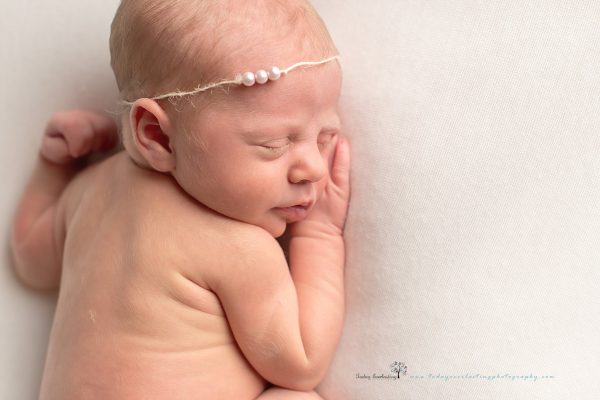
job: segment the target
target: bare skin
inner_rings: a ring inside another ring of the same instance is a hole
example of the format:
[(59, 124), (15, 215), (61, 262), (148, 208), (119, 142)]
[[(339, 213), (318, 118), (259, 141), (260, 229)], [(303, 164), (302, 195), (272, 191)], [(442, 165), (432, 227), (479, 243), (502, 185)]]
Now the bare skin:
[[(191, 178), (140, 168), (124, 151), (81, 171), (74, 160), (94, 150), (105, 150), (114, 144), (114, 127), (109, 120), (96, 115), (71, 113), (57, 116), (48, 125), (38, 164), (20, 204), (13, 227), (12, 244), (17, 272), (24, 282), (36, 288), (61, 288), (50, 340), (40, 399), (301, 399), (321, 399), (313, 390), (325, 374), (340, 336), (343, 319), (343, 282), (344, 248), (342, 233), (349, 197), (349, 154), (347, 141), (335, 138), (334, 154), (323, 153), (324, 164), (331, 155), (331, 170), (323, 176), (316, 164), (291, 172), (290, 184), (314, 185), (310, 215), (290, 225), (290, 269), (275, 238), (286, 221), (278, 212), (238, 218), (219, 213), (182, 189), (181, 182)], [(142, 148), (150, 136), (138, 140), (141, 152), (150, 151), (147, 159), (165, 166), (171, 162), (159, 146)], [(170, 136), (172, 146), (178, 143), (176, 136)], [(145, 110), (153, 115), (151, 103)], [(270, 381), (276, 387), (265, 390)]]

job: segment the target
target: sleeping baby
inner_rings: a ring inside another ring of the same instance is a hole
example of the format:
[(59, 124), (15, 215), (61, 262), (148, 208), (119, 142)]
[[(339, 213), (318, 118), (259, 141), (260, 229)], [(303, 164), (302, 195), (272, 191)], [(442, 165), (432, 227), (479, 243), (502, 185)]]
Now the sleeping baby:
[[(318, 13), (304, 0), (122, 0), (113, 22), (110, 42), (112, 62), (123, 105), (121, 137), (125, 149), (91, 165), (88, 154), (112, 149), (119, 139), (115, 123), (108, 117), (82, 110), (57, 113), (48, 122), (35, 170), (17, 210), (10, 238), (18, 276), (28, 285), (40, 289), (60, 288), (41, 387), (40, 400), (92, 399), (166, 400), (322, 399), (313, 390), (324, 377), (340, 337), (344, 313), (344, 225), (349, 199), (349, 144), (342, 137), (338, 103), (341, 87), (341, 72), (335, 47)], [(277, 240), (285, 233), (289, 239), (288, 260)]]

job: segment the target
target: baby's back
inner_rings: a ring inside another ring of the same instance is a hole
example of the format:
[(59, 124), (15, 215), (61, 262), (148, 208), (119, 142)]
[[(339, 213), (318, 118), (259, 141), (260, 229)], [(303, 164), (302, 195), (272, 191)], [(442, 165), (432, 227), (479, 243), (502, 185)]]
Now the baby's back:
[(207, 209), (186, 195), (171, 177), (140, 169), (122, 152), (83, 171), (68, 187), (64, 213), (67, 225), (60, 292), (49, 347), (40, 399), (146, 399), (253, 399), (265, 389), (265, 382), (247, 362), (234, 340), (219, 300), (202, 280), (202, 269), (215, 267), (216, 260), (227, 260), (223, 244), (238, 224)]

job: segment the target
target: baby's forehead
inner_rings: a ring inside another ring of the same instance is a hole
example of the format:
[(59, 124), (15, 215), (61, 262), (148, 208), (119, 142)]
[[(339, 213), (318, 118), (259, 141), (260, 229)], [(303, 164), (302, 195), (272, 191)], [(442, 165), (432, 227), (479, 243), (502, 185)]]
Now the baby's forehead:
[[(187, 120), (192, 130), (200, 128), (212, 131), (222, 129), (245, 139), (262, 139), (286, 136), (300, 136), (304, 134), (325, 131), (329, 132), (340, 131), (341, 123), (337, 103), (332, 103), (325, 107), (307, 101), (296, 103), (292, 101), (284, 103), (274, 103), (267, 100), (260, 102), (244, 101), (245, 97), (229, 95), (221, 97), (219, 102), (209, 104), (204, 107), (189, 108), (187, 111), (191, 113)], [(253, 92), (252, 98), (265, 100), (264, 93)], [(244, 88), (252, 90), (254, 88)]]

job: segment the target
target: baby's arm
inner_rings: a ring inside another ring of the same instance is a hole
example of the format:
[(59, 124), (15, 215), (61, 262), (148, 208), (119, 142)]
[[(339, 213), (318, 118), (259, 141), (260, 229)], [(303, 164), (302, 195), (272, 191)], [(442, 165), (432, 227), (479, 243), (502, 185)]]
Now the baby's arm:
[(66, 231), (64, 214), (65, 202), (64, 189), (82, 167), (82, 163), (76, 159), (96, 150), (107, 150), (116, 144), (116, 127), (113, 121), (106, 117), (92, 113), (80, 111), (56, 113), (47, 124), (37, 162), (17, 209), (11, 232), (11, 245), (17, 274), (25, 284), (38, 289), (49, 289), (57, 287), (60, 281), (63, 247)]
[(329, 183), (323, 195), (309, 216), (303, 221), (290, 225), (290, 271), (281, 249), (275, 240), (267, 234), (249, 234), (235, 238), (232, 251), (235, 259), (231, 266), (223, 265), (223, 278), (215, 281), (211, 288), (218, 294), (237, 342), (248, 360), (263, 377), (276, 385), (296, 390), (312, 390), (322, 379), (330, 363), (341, 334), (344, 314), (344, 243), (342, 234), (349, 198), (349, 147), (345, 142), (338, 145)]

